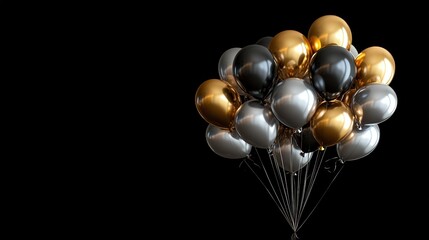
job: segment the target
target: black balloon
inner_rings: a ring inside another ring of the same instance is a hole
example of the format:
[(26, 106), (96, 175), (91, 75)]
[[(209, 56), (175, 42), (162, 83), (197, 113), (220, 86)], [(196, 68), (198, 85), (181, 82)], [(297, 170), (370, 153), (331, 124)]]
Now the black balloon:
[(270, 36), (265, 36), (267, 37), (264, 37), (260, 39), (256, 42), (256, 44), (261, 45), (267, 48), (268, 48), (270, 43), (272, 42), (270, 41), (274, 38)]
[(309, 126), (304, 128), (303, 128), (301, 132), (299, 133), (297, 132), (293, 134), (293, 137), (297, 144), (301, 149), (304, 153), (307, 153), (316, 151), (320, 146), (320, 145), (314, 137), (314, 136)]
[(310, 78), (316, 90), (325, 100), (332, 100), (338, 98), (350, 88), (357, 71), (353, 55), (343, 47), (335, 45), (329, 45), (319, 50), (314, 56), (310, 64)]
[(233, 73), (239, 86), (247, 93), (256, 98), (262, 100), (268, 95), (271, 90), (276, 76), (277, 68), (272, 55), (267, 48), (261, 45), (253, 44), (254, 45), (249, 45), (241, 49), (236, 55), (233, 62)]

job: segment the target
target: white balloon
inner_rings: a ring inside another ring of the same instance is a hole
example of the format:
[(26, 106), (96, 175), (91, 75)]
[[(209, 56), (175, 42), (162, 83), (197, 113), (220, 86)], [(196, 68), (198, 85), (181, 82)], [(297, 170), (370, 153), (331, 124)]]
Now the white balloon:
[(305, 166), (311, 159), (313, 155), (313, 152), (307, 153), (303, 153), (297, 144), (292, 138), (292, 134), (284, 134), (278, 137), (278, 142), (274, 145), (273, 152), (273, 157), (276, 162), (278, 166), (289, 172), (295, 172), (299, 170)]
[(209, 124), (206, 130), (206, 140), (209, 146), (212, 150), (214, 152), (220, 156), (225, 158), (234, 159), (238, 159), (243, 158), (249, 155), (251, 151), (252, 146), (240, 138), (238, 134), (234, 131), (230, 132), (230, 131), (226, 129), (222, 129), (213, 125)]
[(355, 127), (351, 133), (343, 140), (337, 144), (337, 151), (339, 158), (345, 161), (351, 161), (359, 159), (364, 157), (368, 155), (375, 149), (378, 144), (380, 137), (380, 130), (378, 125), (371, 125), (364, 127), (360, 130)]
[(351, 44), (349, 52), (353, 55), (354, 58), (356, 58), (359, 53), (356, 48), (352, 45)]
[(273, 114), (269, 106), (265, 106), (261, 104), (258, 100), (251, 100), (246, 102), (240, 106), (236, 113), (235, 122), (235, 126), (236, 130), (242, 139), (250, 144), (255, 147), (262, 148), (269, 148), (273, 144), (275, 139), (276, 139), (279, 123)]
[(274, 114), (279, 121), (290, 128), (297, 129), (302, 127), (309, 122), (316, 110), (318, 102), (318, 98), (317, 93), (313, 87), (307, 82), (302, 79), (296, 78), (289, 78), (282, 81), (275, 86), (271, 98), (271, 107)]

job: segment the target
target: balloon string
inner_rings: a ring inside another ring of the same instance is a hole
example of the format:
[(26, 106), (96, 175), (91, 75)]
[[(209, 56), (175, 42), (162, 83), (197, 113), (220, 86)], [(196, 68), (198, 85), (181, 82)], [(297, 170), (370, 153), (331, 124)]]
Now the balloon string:
[[(314, 164), (316, 163), (312, 163), (315, 161), (311, 161), (314, 159), (310, 159), (309, 161), (310, 161), (308, 165), (305, 168), (305, 172), (303, 178), (304, 178), (303, 183), (302, 195), (301, 197), (299, 209), (298, 220), (300, 219), (302, 211), (303, 211), (305, 199), (307, 188), (308, 173), (311, 166), (312, 164), (314, 168)], [(318, 151), (316, 158), (316, 160), (319, 153)], [(311, 157), (313, 158), (313, 156)]]
[(327, 151), (323, 151), (322, 155), (320, 158), (320, 150), (317, 155), (316, 160), (313, 167), (310, 178), (307, 191), (305, 196), (303, 206), (299, 215), (298, 219), (300, 219), (307, 203), (313, 187), (319, 171), (323, 159), (326, 152)]
[(305, 219), (300, 225), (297, 230), (299, 230), (304, 224), (312, 214), (323, 198), (328, 191), (332, 184), (335, 180), (343, 168), (345, 164), (342, 164), (341, 166), (335, 175), (322, 195), (315, 205), (311, 211)]
[[(331, 158), (325, 161), (326, 166), (323, 168), (326, 170), (330, 173), (336, 172), (335, 171), (337, 167), (338, 162), (342, 162), (342, 160), (338, 157), (334, 157), (332, 158)], [(335, 161), (339, 159), (340, 159), (340, 161)]]
[[(297, 227), (297, 224), (295, 216), (296, 216), (296, 202), (295, 197), (296, 193), (296, 189), (294, 181), (294, 174), (296, 173), (291, 172), (290, 175), (290, 183), (291, 195), (292, 209), (293, 219), (292, 217), (293, 228), (291, 228), (295, 231)], [(291, 145), (290, 150), (291, 148), (289, 159), (291, 160), (289, 164), (290, 170), (294, 170), (292, 164), (293, 163), (292, 158), (293, 160), (292, 156), (293, 146), (291, 141)]]
[[(306, 183), (308, 172), (309, 167), (310, 169), (312, 157), (306, 161), (303, 166), (303, 161), (308, 155), (302, 151), (303, 139), (301, 136), (300, 141), (300, 147), (301, 151), (300, 155), (301, 157), (301, 161), (299, 161), (298, 171), (296, 172), (297, 176), (297, 186), (296, 197), (297, 201), (296, 202), (295, 221), (299, 224), (299, 220), (303, 206), (304, 198), (304, 194), (306, 187)], [(292, 144), (297, 144), (296, 139), (292, 138)], [(296, 132), (302, 133), (302, 128), (298, 128)], [(303, 169), (305, 166), (305, 172), (303, 175)], [(304, 176), (304, 180), (302, 179)], [(298, 229), (294, 229), (295, 231)], [(302, 192), (303, 194), (300, 193)]]
[(288, 215), (289, 216), (291, 216), (290, 206), (289, 208), (287, 193), (286, 189), (286, 185), (283, 179), (279, 164), (275, 161), (270, 153), (272, 149), (267, 149), (267, 153), (270, 161), (273, 172), (274, 179), (275, 179), (278, 185), (278, 191), (282, 199), (282, 201), (283, 207)]
[[(295, 224), (294, 223), (292, 218), (291, 199), (291, 195), (290, 188), (288, 188), (287, 174), (284, 171), (285, 168), (284, 163), (283, 154), (281, 154), (281, 149), (279, 154), (282, 167), (281, 165), (282, 170), (280, 170), (280, 166), (276, 161), (277, 168), (279, 172), (283, 171), (283, 174), (279, 174), (279, 179), (284, 183), (283, 190), (284, 194), (286, 199), (285, 208), (287, 208), (290, 218), (291, 222), (290, 227), (293, 228)], [(280, 150), (280, 145), (279, 148)]]
[(276, 198), (275, 199), (274, 196), (273, 195), (266, 185), (258, 175), (248, 163), (247, 161), (244, 161), (249, 168), (252, 172), (254, 175), (259, 181), (263, 186), (268, 193), (269, 195), (275, 203), (278, 208), (287, 221), (289, 222), (289, 221), (284, 211), (277, 201), (276, 199), (277, 198), (278, 200), (278, 198), (276, 194), (274, 191), (274, 195), (276, 195)]
[[(262, 168), (268, 181), (270, 185), (272, 190), (276, 196), (279, 204), (281, 205), (284, 212), (286, 216), (290, 218), (291, 221), (290, 212), (290, 211), (288, 212), (284, 206), (284, 203), (282, 206), (282, 201), (280, 201), (280, 200), (277, 193), (276, 189), (273, 184), (272, 178), (273, 178), (277, 181), (278, 181), (276, 177), (270, 177), (267, 171), (267, 169), (263, 163), (262, 159), (257, 148), (255, 148), (255, 150), (257, 154), (259, 159), (262, 166)], [(273, 171), (274, 173), (274, 170)]]

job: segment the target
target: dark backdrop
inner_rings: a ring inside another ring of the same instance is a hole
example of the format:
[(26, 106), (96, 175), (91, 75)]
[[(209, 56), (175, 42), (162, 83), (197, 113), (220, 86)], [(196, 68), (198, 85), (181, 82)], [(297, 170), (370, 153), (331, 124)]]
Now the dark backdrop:
[(391, 6), (375, 6), (358, 2), (339, 4), (300, 2), (295, 3), (262, 1), (240, 5), (229, 3), (203, 2), (194, 4), (174, 3), (155, 8), (148, 6), (128, 6), (106, 14), (112, 17), (112, 25), (118, 32), (120, 58), (115, 60), (125, 66), (123, 82), (131, 82), (120, 92), (125, 102), (121, 107), (121, 138), (116, 140), (124, 148), (119, 151), (116, 163), (109, 168), (105, 192), (108, 196), (105, 210), (100, 210), (105, 233), (134, 234), (143, 237), (150, 233), (160, 237), (191, 239), (254, 239), (289, 239), (291, 230), (265, 191), (250, 172), (238, 167), (240, 161), (221, 158), (209, 149), (204, 136), (207, 124), (198, 114), (194, 101), (196, 89), (205, 80), (218, 77), (217, 64), (222, 53), (229, 48), (247, 46), (266, 36), (273, 36), (282, 30), (296, 30), (306, 35), (312, 22), (321, 16), (329, 14), (338, 15), (348, 23), (353, 35), (353, 45), (360, 51), (371, 46), (383, 46), (394, 56), (397, 70), (391, 85), (398, 97), (398, 106), (392, 118), (380, 124), (381, 138), (376, 150), (365, 158), (352, 162), (346, 166), (309, 220), (300, 231), (301, 239), (389, 239), (396, 238), (415, 239), (419, 236), (427, 236), (428, 216), (428, 115), (428, 12), (425, 7), (397, 5), (398, 10), (392, 10)]

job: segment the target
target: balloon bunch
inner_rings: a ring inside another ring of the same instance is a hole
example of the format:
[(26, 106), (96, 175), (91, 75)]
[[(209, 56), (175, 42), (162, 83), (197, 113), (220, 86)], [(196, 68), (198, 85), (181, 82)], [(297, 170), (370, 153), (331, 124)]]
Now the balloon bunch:
[[(312, 161), (313, 153), (323, 151), (328, 147), (335, 146), (338, 157), (342, 163), (363, 158), (372, 152), (379, 142), (380, 132), (378, 125), (392, 116), (397, 106), (397, 95), (389, 85), (393, 78), (395, 70), (395, 63), (393, 57), (386, 49), (376, 46), (369, 47), (359, 53), (352, 44), (352, 35), (349, 26), (342, 18), (332, 15), (326, 15), (317, 19), (311, 24), (307, 36), (295, 30), (287, 30), (280, 32), (273, 37), (262, 38), (257, 43), (240, 48), (231, 48), (224, 52), (219, 60), (218, 68), (220, 79), (210, 79), (202, 83), (196, 91), (195, 100), (196, 108), (203, 119), (209, 123), (206, 132), (206, 139), (209, 146), (215, 153), (225, 158), (236, 159), (248, 157), (253, 147), (267, 149), (274, 171), (282, 170), (280, 181), (287, 185), (285, 174), (291, 173), (289, 189), (283, 187), (283, 199), (292, 199), (282, 203), (281, 197), (272, 196), (296, 233), (299, 228), (300, 207), (305, 204), (308, 195), (299, 195), (299, 186), (303, 184), (294, 179), (301, 170)], [(296, 208), (288, 208), (292, 201)]]
[(352, 35), (348, 24), (338, 16), (328, 15), (319, 18), (313, 22), (308, 32), (308, 37), (295, 30), (285, 30), (272, 37), (266, 37), (254, 44), (239, 48), (231, 48), (224, 52), (219, 60), (218, 68), (220, 79), (211, 79), (202, 83), (197, 90), (195, 98), (196, 107), (201, 117), (209, 123), (206, 133), (207, 143), (215, 153), (223, 157), (232, 159), (245, 157), (250, 153), (251, 147), (264, 148), (273, 148), (282, 128), (290, 129), (299, 140), (302, 150), (307, 153), (315, 151), (321, 147), (337, 146), (338, 156), (345, 161), (359, 159), (369, 154), (377, 146), (380, 131), (377, 125), (391, 117), (397, 107), (397, 97), (394, 91), (389, 85), (393, 78), (395, 70), (395, 63), (393, 57), (386, 49), (376, 46), (370, 47), (358, 53), (352, 44)]

